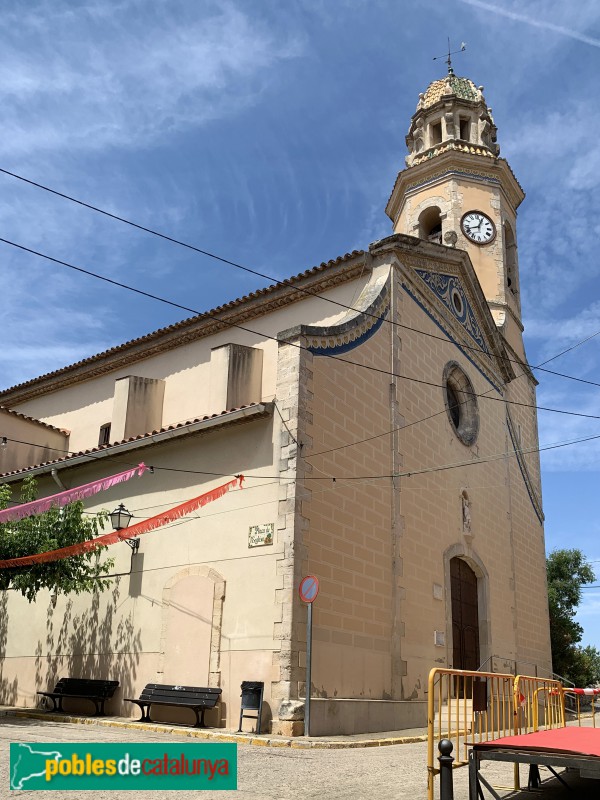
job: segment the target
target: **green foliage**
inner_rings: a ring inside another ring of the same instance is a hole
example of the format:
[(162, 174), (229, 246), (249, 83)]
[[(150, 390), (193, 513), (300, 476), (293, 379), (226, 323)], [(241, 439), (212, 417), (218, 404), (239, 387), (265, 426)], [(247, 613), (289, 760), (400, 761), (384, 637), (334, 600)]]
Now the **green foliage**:
[(579, 647), (574, 648), (573, 658), (570, 667), (570, 673), (568, 677), (574, 682), (577, 687), (583, 687), (595, 685), (600, 682), (600, 652), (593, 646)]
[(582, 648), (578, 643), (582, 640), (583, 630), (580, 624), (576, 622), (575, 616), (582, 597), (581, 586), (594, 582), (595, 576), (594, 571), (579, 549), (560, 549), (552, 552), (547, 559), (547, 575), (552, 655), (554, 672), (570, 680), (578, 687), (585, 687), (600, 681), (600, 653), (593, 647)]
[[(50, 551), (95, 538), (108, 520), (108, 512), (85, 516), (82, 502), (75, 502), (62, 508), (53, 507), (46, 512), (16, 521), (0, 524), (0, 560), (6, 560)], [(53, 562), (0, 570), (0, 590), (13, 589), (20, 592), (31, 602), (40, 590), (45, 588), (66, 594), (92, 591), (108, 586), (108, 581), (101, 579), (113, 566), (112, 558), (100, 563), (99, 554), (104, 547), (91, 552)], [(23, 504), (37, 498), (37, 482), (32, 476), (23, 481), (20, 500)], [(0, 485), (0, 509), (7, 508), (11, 499), (11, 488), (6, 485)]]

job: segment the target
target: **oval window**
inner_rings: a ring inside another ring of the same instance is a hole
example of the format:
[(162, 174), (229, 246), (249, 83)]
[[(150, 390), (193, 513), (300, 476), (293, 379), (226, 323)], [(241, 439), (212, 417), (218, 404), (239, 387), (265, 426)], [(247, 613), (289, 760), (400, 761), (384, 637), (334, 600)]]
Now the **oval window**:
[(449, 362), (444, 369), (443, 384), (444, 400), (449, 420), (455, 433), (462, 443), (469, 446), (474, 444), (478, 436), (479, 422), (478, 406), (474, 388), (469, 378), (457, 362)]

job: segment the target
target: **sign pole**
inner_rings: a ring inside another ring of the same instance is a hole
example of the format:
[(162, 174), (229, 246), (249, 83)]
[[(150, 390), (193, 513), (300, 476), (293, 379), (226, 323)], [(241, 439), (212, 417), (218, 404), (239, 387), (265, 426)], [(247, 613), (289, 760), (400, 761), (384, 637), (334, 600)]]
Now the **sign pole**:
[(305, 701), (305, 717), (304, 736), (310, 736), (310, 715), (311, 693), (312, 682), (311, 675), (312, 640), (312, 612), (313, 604), (309, 602), (307, 612), (308, 612), (307, 627), (307, 653), (306, 676)]
[(305, 703), (304, 726), (304, 736), (310, 736), (310, 711), (312, 687), (311, 667), (312, 653), (312, 605), (318, 594), (319, 590), (319, 582), (317, 576), (309, 575), (302, 579), (299, 588), (299, 594), (302, 601), (308, 605), (307, 614), (307, 641), (306, 664)]

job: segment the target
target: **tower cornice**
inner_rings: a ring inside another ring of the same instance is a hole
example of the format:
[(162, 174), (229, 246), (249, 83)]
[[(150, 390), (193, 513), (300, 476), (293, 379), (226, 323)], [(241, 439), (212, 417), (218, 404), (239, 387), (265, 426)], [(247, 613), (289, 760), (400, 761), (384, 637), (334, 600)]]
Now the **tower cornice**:
[(389, 217), (395, 225), (404, 203), (413, 194), (422, 190), (424, 186), (444, 183), (453, 178), (497, 185), (504, 194), (511, 207), (516, 210), (526, 195), (505, 158), (494, 157), (490, 154), (476, 153), (477, 147), (453, 143), (445, 143), (436, 148), (436, 154), (399, 172), (385, 210)]

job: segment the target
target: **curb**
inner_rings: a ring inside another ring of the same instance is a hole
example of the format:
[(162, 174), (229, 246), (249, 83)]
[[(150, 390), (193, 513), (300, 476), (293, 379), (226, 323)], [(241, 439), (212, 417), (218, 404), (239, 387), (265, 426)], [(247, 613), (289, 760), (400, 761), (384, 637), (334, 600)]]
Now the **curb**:
[(427, 742), (427, 735), (402, 737), (390, 737), (378, 739), (346, 740), (335, 740), (292, 738), (273, 738), (240, 733), (226, 732), (222, 733), (207, 729), (188, 728), (157, 723), (141, 723), (134, 721), (123, 721), (109, 718), (87, 717), (22, 709), (1, 709), (0, 717), (19, 717), (38, 720), (82, 725), (106, 727), (174, 734), (189, 738), (195, 738), (220, 742), (229, 742), (266, 747), (288, 747), (292, 749), (344, 749), (374, 747), (424, 742)]

